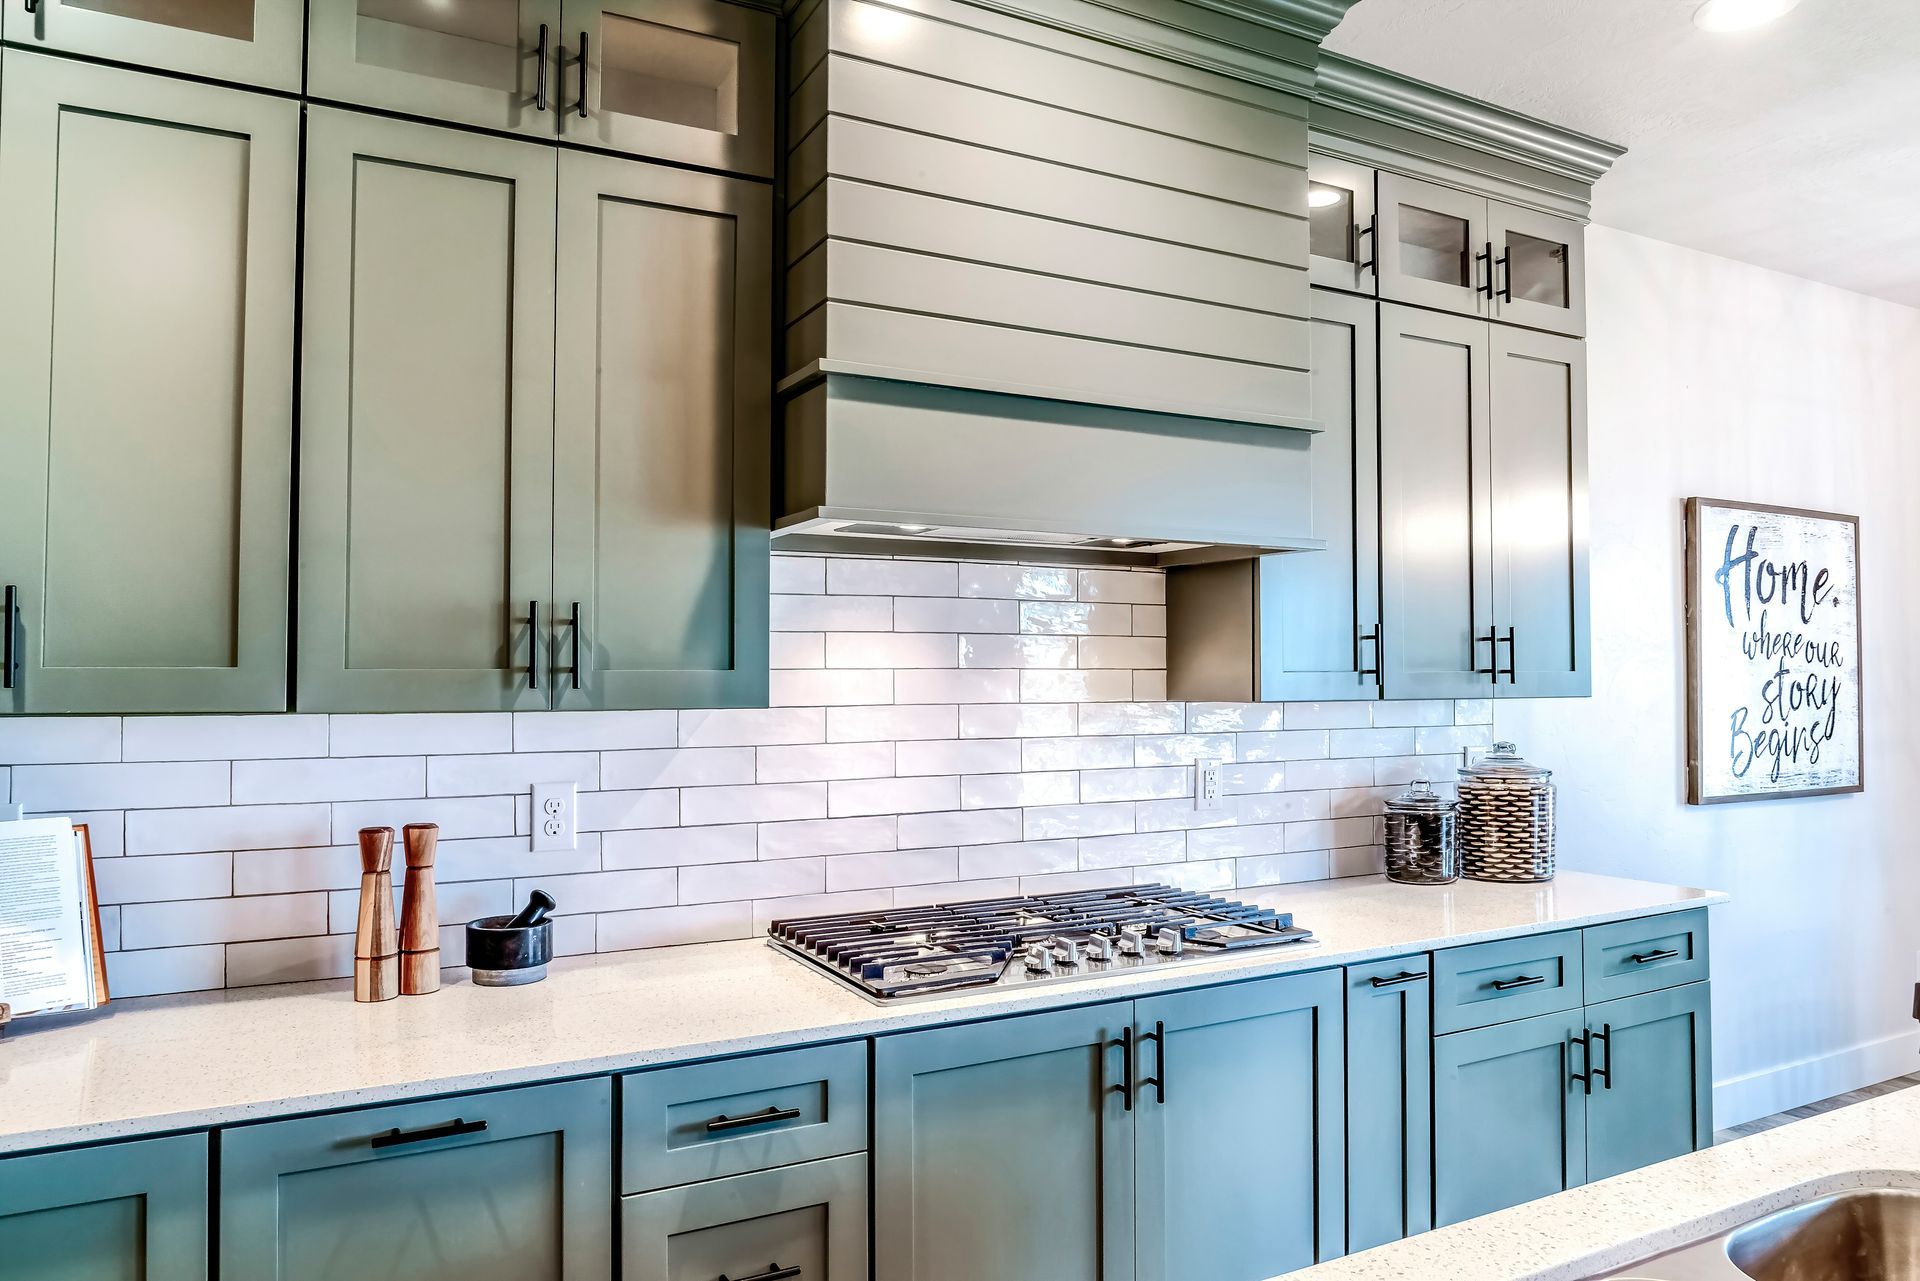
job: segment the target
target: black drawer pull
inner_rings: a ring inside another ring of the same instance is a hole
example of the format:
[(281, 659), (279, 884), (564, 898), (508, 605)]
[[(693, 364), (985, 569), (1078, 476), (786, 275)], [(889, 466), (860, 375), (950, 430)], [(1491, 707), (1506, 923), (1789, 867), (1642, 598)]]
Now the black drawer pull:
[(18, 610), (18, 590), (15, 584), (7, 584), (4, 589), (3, 605), (0, 605), (0, 689), (9, 690), (14, 688), (17, 668), (16, 647), (16, 621)]
[[(798, 1267), (780, 1267), (777, 1263), (773, 1263), (763, 1272), (739, 1278), (736, 1281), (784, 1281), (802, 1276), (802, 1270)], [(730, 1281), (728, 1274), (721, 1274), (716, 1281)]]
[(1375, 976), (1370, 979), (1371, 985), (1375, 988), (1384, 988), (1424, 980), (1429, 977), (1427, 972), (1403, 971), (1397, 974), (1389, 976)]
[[(802, 1114), (800, 1109), (771, 1106), (761, 1112), (739, 1117), (730, 1117), (723, 1114), (705, 1122), (705, 1128), (708, 1133), (726, 1132), (771, 1123), (798, 1119)], [(753, 1281), (744, 1277), (741, 1281)]]
[(538, 34), (535, 107), (537, 111), (543, 112), (547, 111), (547, 72), (550, 42), (549, 25), (544, 23), (539, 25)]
[(1635, 965), (1644, 965), (1658, 961), (1674, 959), (1680, 956), (1680, 951), (1673, 949), (1661, 949), (1650, 952), (1630, 955), (1627, 959)]
[(487, 1131), (488, 1123), (484, 1120), (469, 1121), (457, 1119), (441, 1125), (410, 1132), (403, 1131), (397, 1128), (371, 1138), (370, 1146), (375, 1149), (408, 1145), (447, 1138), (481, 1133)]
[(1494, 980), (1490, 985), (1497, 991), (1504, 992), (1510, 990), (1544, 984), (1548, 981), (1545, 976), (1523, 976), (1502, 980)]

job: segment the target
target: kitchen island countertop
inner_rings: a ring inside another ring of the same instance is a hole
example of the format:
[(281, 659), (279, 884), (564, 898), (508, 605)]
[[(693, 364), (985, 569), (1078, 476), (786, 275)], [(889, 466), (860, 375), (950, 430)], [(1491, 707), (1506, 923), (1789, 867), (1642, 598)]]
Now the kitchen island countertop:
[(1570, 872), (1547, 884), (1396, 885), (1374, 876), (1242, 892), (1238, 897), (1292, 911), (1321, 941), (1310, 949), (1255, 950), (1141, 972), (879, 1006), (760, 940), (715, 943), (561, 960), (545, 982), (517, 988), (476, 988), (457, 970), (435, 995), (356, 1005), (347, 980), (117, 1001), (94, 1014), (16, 1021), (0, 1037), (0, 1154), (196, 1128), (859, 1037), (1349, 963), (1560, 928), (1571, 928), (1723, 902), (1719, 892)]

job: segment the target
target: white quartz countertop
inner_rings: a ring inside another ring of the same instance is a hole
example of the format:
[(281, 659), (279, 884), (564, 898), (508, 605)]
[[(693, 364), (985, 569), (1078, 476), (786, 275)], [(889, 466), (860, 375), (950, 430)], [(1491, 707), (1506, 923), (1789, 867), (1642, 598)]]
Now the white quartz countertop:
[(479, 989), (454, 970), (437, 995), (357, 1005), (346, 980), (117, 1001), (94, 1014), (14, 1021), (0, 1037), (0, 1152), (14, 1152), (799, 1045), (1134, 996), (1200, 984), (1324, 967), (1550, 929), (1575, 927), (1726, 901), (1718, 892), (1568, 872), (1547, 884), (1411, 887), (1371, 876), (1243, 893), (1239, 897), (1291, 910), (1322, 942), (1310, 949), (1250, 952), (1132, 974), (880, 1006), (758, 939), (558, 961), (545, 981), (519, 988)]
[(1287, 1275), (1286, 1281), (1581, 1281), (1614, 1274), (1665, 1252), (1716, 1235), (1769, 1212), (1837, 1191), (1865, 1187), (1920, 1188), (1920, 1089), (1909, 1089), (1780, 1127), (1519, 1206)]

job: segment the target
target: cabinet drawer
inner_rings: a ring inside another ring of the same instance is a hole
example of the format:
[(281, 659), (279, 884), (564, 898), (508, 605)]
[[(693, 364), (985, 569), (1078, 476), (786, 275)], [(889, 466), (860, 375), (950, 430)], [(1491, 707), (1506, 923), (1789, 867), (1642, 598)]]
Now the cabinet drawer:
[(1612, 923), (1583, 930), (1585, 1000), (1589, 1004), (1700, 981), (1708, 977), (1707, 909), (1698, 909)]
[(629, 1074), (622, 1079), (622, 1191), (637, 1193), (860, 1151), (867, 1147), (867, 1050), (864, 1041)]
[(807, 1281), (866, 1281), (868, 1274), (867, 1157), (862, 1153), (627, 1197), (622, 1204), (622, 1274), (626, 1281), (712, 1281), (717, 1276), (749, 1281), (771, 1275)]
[(1441, 1034), (1516, 1020), (1578, 1007), (1583, 1003), (1581, 932), (1566, 931), (1552, 934), (1526, 936), (1440, 951), (1434, 955), (1434, 1032)]
[(141, 1281), (204, 1281), (208, 1274), (208, 1136), (203, 1133), (0, 1160), (0, 1276), (22, 1279), (137, 1278)]

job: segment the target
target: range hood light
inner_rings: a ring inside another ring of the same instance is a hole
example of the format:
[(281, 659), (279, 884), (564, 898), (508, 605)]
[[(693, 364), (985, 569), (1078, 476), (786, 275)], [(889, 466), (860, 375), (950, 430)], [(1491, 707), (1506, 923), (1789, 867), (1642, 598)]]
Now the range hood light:
[(932, 526), (920, 524), (901, 524), (896, 527), (900, 533), (911, 535), (922, 535), (932, 531)]
[(1781, 17), (1797, 5), (1798, 0), (1706, 0), (1693, 14), (1693, 23), (1700, 28), (1712, 32), (1731, 32), (1742, 31), (1765, 25)]
[(1345, 195), (1339, 188), (1317, 184), (1310, 184), (1308, 196), (1308, 204), (1310, 208), (1327, 208), (1341, 203)]
[(1140, 539), (1121, 537), (1117, 537), (1106, 540), (1110, 546), (1121, 548), (1133, 547), (1141, 544), (1144, 540)]

